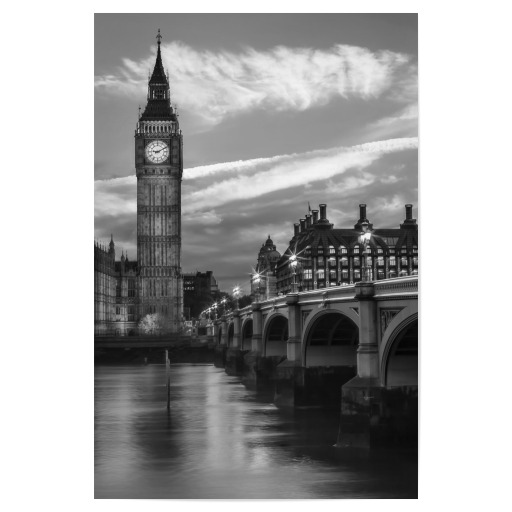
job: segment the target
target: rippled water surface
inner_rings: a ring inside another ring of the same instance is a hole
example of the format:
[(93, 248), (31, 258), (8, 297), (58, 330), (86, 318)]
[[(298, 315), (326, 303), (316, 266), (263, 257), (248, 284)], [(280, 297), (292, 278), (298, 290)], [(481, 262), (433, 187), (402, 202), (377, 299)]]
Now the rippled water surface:
[(102, 498), (348, 498), (415, 498), (417, 494), (417, 462), (390, 455), (372, 459), (356, 459), (333, 446), (336, 441), (339, 421), (336, 416), (313, 410), (285, 413), (243, 386), (237, 377), (226, 376), (224, 370), (208, 365), (172, 365), (170, 372), (170, 409), (167, 408), (167, 378), (164, 364), (144, 366), (99, 366), (95, 368), (95, 498)]

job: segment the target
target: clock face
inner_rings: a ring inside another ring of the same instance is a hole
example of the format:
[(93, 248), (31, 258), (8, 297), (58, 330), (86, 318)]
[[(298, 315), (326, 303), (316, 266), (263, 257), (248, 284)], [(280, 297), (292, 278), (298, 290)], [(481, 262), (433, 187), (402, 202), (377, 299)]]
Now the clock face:
[(153, 163), (161, 163), (168, 159), (169, 153), (169, 147), (165, 142), (158, 140), (153, 141), (147, 145), (145, 151), (147, 159)]

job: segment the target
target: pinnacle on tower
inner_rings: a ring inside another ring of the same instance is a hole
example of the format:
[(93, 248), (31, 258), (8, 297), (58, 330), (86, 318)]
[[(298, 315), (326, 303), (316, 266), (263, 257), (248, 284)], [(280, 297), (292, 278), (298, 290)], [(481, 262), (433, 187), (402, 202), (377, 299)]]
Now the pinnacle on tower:
[(149, 82), (151, 84), (168, 84), (167, 78), (164, 70), (162, 62), (160, 46), (162, 37), (160, 33), (160, 29), (158, 29), (158, 35), (156, 36), (158, 43), (157, 56), (155, 66), (151, 78)]
[(161, 53), (161, 36), (159, 28), (157, 37), (157, 55), (153, 71), (148, 81), (148, 93), (147, 97), (148, 101), (142, 116), (139, 117), (139, 121), (166, 120), (178, 121), (171, 105), (170, 98), (169, 81), (164, 70)]

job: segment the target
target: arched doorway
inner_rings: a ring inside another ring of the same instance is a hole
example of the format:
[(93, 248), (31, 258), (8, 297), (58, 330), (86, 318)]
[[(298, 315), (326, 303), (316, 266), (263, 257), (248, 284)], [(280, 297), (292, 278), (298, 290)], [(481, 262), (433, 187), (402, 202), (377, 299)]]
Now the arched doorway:
[(253, 323), (252, 319), (249, 319), (244, 323), (242, 331), (242, 350), (251, 350), (252, 348)]
[(230, 323), (228, 329), (228, 336), (227, 345), (228, 347), (232, 347), (233, 346), (234, 330), (234, 324), (232, 323)]
[(264, 352), (266, 357), (273, 356), (286, 356), (287, 352), (287, 348), (286, 345), (288, 337), (288, 319), (281, 315), (277, 315), (272, 318), (269, 321), (268, 327), (266, 328), (265, 345)]
[(389, 350), (385, 370), (385, 383), (386, 387), (412, 386), (418, 386), (418, 320), (417, 319), (404, 325), (400, 328)]
[(312, 324), (307, 335), (304, 360), (305, 367), (324, 366), (356, 366), (357, 362), (357, 348), (359, 337), (359, 330), (357, 325), (350, 319), (346, 316), (336, 311), (331, 311), (320, 315)]

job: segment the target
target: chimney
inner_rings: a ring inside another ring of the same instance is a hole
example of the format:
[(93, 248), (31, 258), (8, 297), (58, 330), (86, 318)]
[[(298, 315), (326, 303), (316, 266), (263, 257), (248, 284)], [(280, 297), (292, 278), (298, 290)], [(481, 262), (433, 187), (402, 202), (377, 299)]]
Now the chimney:
[(312, 210), (313, 218), (313, 224), (316, 224), (318, 221), (319, 214), (318, 210)]
[(402, 224), (400, 226), (401, 228), (406, 226), (411, 228), (412, 229), (417, 229), (417, 226), (416, 219), (413, 219), (412, 208), (413, 204), (407, 204), (405, 205), (406, 213), (406, 218)]
[(295, 223), (294, 226), (294, 236), (297, 236), (299, 234), (300, 230), (299, 231), (300, 225), (299, 223)]
[(326, 204), (321, 204), (319, 205), (320, 211), (320, 220), (327, 220), (326, 215)]
[(311, 214), (306, 214), (306, 224), (307, 228), (311, 227), (312, 223), (312, 218)]
[(304, 232), (306, 229), (306, 220), (304, 219), (300, 219), (300, 224), (301, 232)]
[(360, 212), (360, 219), (358, 220), (362, 221), (367, 220), (366, 217), (366, 204), (359, 204)]
[(354, 229), (360, 232), (363, 228), (363, 223), (367, 224), (369, 229), (373, 229), (373, 224), (371, 224), (368, 220), (366, 216), (366, 204), (359, 204), (360, 213), (360, 217), (356, 224), (354, 225)]

